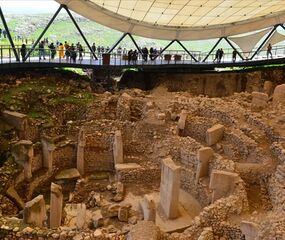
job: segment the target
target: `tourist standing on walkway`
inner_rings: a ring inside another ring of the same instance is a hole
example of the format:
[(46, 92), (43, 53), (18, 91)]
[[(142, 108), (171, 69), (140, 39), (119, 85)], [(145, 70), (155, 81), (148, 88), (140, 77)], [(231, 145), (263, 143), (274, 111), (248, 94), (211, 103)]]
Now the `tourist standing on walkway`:
[(96, 46), (94, 42), (91, 47), (92, 51), (91, 57), (93, 60), (94, 55), (96, 52)]
[(55, 48), (54, 43), (51, 43), (49, 46), (51, 57), (52, 61), (55, 57), (56, 53), (56, 46)]
[(69, 49), (70, 55), (70, 57), (74, 64), (75, 62), (76, 64), (77, 53), (74, 45), (73, 43)]
[(83, 59), (83, 54), (84, 50), (82, 45), (79, 43), (78, 48), (79, 56), (79, 60), (82, 61)]
[(267, 48), (267, 60), (269, 58), (269, 54), (272, 60), (273, 57), (272, 56), (272, 46), (270, 42)]
[(62, 43), (60, 43), (58, 47), (59, 53), (59, 58), (61, 58), (59, 59), (64, 58), (64, 47)]
[(220, 63), (223, 57), (224, 53), (222, 47), (219, 52), (218, 62)]
[(214, 63), (217, 59), (217, 62), (219, 62), (220, 50), (221, 49), (218, 49), (215, 54), (215, 57), (213, 61)]
[(42, 56), (45, 61), (45, 56), (44, 43), (42, 40), (39, 44), (39, 60), (41, 60)]
[(238, 51), (234, 49), (232, 53), (232, 61), (235, 62), (236, 62), (237, 52)]
[(22, 59), (23, 63), (26, 55), (26, 45), (24, 44), (22, 44), (20, 51)]

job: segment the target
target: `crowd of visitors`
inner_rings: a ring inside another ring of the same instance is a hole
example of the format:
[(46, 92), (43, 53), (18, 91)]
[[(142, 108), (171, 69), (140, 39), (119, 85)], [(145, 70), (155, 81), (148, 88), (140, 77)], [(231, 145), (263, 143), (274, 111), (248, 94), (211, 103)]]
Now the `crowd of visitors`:
[[(69, 44), (66, 40), (63, 45), (63, 43), (57, 41), (56, 44), (49, 42), (48, 38), (45, 38), (39, 43), (38, 48), (38, 54), (39, 60), (46, 60), (47, 55), (51, 60), (55, 59), (56, 55), (58, 54), (59, 59), (66, 59), (67, 62), (71, 62), (76, 63), (76, 60), (82, 61), (83, 59), (85, 50), (80, 42), (76, 44)], [(132, 50), (133, 49), (128, 50), (119, 46), (117, 49), (117, 57), (121, 58), (128, 61), (128, 63), (136, 64), (138, 60), (138, 56), (141, 55), (142, 60), (147, 62), (149, 57), (150, 60), (155, 60), (158, 56), (162, 57), (161, 55), (162, 49), (157, 50), (157, 49), (152, 47), (149, 49), (146, 47), (140, 49)], [(94, 54), (101, 54), (109, 52), (110, 48), (102, 46), (96, 46), (94, 42), (91, 47), (92, 52), (90, 53), (87, 49), (88, 57), (94, 58)], [(224, 52), (222, 48), (219, 48), (216, 52), (213, 62), (221, 63), (224, 56)], [(21, 56), (23, 61), (27, 53), (27, 49), (26, 44), (22, 44), (20, 51)], [(270, 43), (267, 47), (267, 58), (272, 57), (272, 46)], [(237, 55), (239, 54), (235, 48), (232, 53), (232, 61), (236, 63)], [(47, 49), (50, 51), (47, 54)], [(1, 34), (1, 28), (0, 32)]]

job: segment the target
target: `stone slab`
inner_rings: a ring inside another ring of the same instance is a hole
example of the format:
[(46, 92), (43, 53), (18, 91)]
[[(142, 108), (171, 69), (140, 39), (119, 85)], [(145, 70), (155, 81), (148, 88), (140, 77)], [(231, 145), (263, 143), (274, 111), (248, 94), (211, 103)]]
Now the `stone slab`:
[(17, 206), (21, 209), (24, 209), (25, 205), (24, 201), (21, 198), (18, 194), (16, 190), (15, 191), (14, 187), (10, 187), (6, 192), (7, 196), (14, 202), (15, 202)]
[(56, 180), (63, 180), (76, 179), (81, 177), (80, 173), (79, 172), (76, 168), (70, 168), (72, 169), (67, 169), (62, 171), (58, 173), (55, 177)]
[(6, 110), (2, 112), (2, 115), (5, 121), (10, 125), (16, 128), (16, 129), (20, 131), (24, 131), (27, 127), (27, 115), (16, 112), (8, 111)]
[(248, 240), (256, 240), (258, 236), (259, 230), (259, 225), (255, 223), (246, 221), (242, 221), (240, 227), (240, 228), (242, 232), (245, 236), (245, 239)]
[(161, 173), (160, 194), (160, 203), (159, 205), (168, 219), (173, 219), (177, 218), (179, 214), (178, 211), (179, 196), (180, 182), (180, 177), (181, 167), (175, 164), (171, 158), (167, 158), (162, 160), (161, 169)]
[(209, 146), (211, 146), (215, 144), (220, 141), (223, 137), (224, 132), (225, 128), (224, 126), (220, 124), (217, 124), (213, 126), (206, 131), (206, 141)]
[(138, 164), (134, 163), (125, 163), (123, 164), (116, 164), (115, 167), (116, 171), (129, 170), (138, 169), (142, 167)]
[(223, 171), (217, 170), (213, 170), (211, 174), (210, 180), (210, 184), (209, 188), (213, 190), (212, 197), (212, 202), (213, 202), (220, 198), (225, 197), (232, 193), (233, 192), (235, 188), (235, 184), (239, 178), (239, 175), (236, 173)]

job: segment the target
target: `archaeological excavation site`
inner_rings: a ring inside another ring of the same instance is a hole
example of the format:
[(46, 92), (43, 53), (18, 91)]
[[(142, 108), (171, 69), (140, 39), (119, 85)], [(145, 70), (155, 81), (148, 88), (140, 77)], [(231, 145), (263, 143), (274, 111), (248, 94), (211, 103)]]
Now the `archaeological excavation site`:
[(116, 83), (111, 90), (76, 73), (58, 70), (52, 72), (40, 70), (1, 74), (0, 93), (0, 240), (47, 240), (51, 239), (68, 240), (240, 240), (285, 240), (285, 68), (270, 68), (234, 72), (157, 74), (143, 77), (144, 84), (136, 84), (125, 79), (124, 84)]

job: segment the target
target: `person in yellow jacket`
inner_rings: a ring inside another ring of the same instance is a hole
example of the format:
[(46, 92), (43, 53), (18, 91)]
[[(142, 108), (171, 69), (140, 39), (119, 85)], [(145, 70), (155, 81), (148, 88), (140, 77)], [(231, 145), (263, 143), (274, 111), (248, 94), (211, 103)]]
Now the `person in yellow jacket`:
[(64, 58), (64, 46), (61, 42), (58, 47), (59, 54), (59, 58)]

